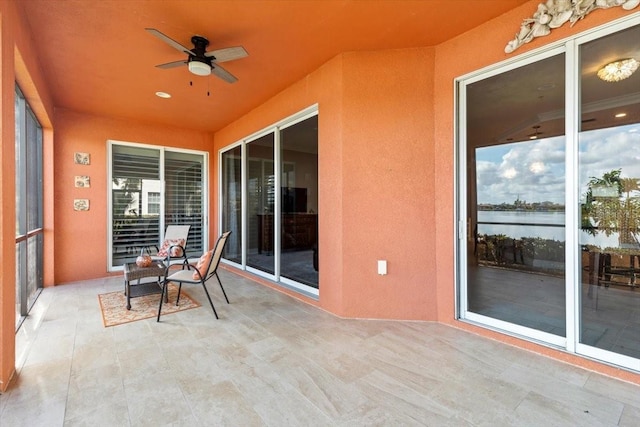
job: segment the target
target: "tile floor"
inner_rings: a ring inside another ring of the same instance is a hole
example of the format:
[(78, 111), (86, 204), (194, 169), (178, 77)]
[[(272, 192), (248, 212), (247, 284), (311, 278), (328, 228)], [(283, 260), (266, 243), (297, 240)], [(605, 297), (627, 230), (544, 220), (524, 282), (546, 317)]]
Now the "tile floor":
[(151, 319), (105, 329), (102, 324), (97, 294), (122, 289), (121, 278), (103, 279), (45, 289), (17, 335), (18, 378), (0, 398), (0, 426), (226, 426), (513, 426), (640, 426), (640, 387), (623, 382), (443, 325), (427, 322), (344, 320), (224, 270), (221, 276), (232, 304), (226, 306), (216, 283), (209, 283), (221, 320), (215, 320), (201, 289), (188, 287), (189, 293), (203, 304), (200, 308), (164, 316), (160, 324)]
[[(527, 271), (480, 266), (469, 268), (469, 289), (470, 311), (504, 321), (561, 336), (566, 335), (565, 278)], [(634, 358), (640, 358), (640, 293), (637, 288), (619, 285), (603, 286), (590, 285), (587, 274), (583, 274), (580, 314), (582, 320), (581, 343)]]

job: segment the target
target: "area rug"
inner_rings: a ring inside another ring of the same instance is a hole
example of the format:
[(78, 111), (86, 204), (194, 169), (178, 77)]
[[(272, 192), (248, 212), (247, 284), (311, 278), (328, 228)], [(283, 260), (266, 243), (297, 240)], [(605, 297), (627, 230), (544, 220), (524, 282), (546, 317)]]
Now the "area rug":
[[(131, 299), (131, 310), (126, 310), (126, 297), (123, 291), (117, 291), (98, 295), (104, 326), (109, 327), (141, 320), (156, 317), (160, 300), (160, 294), (153, 294), (136, 297)], [(168, 291), (169, 302), (162, 305), (162, 316), (177, 312), (199, 307), (201, 305), (192, 299), (184, 289), (181, 292), (179, 306), (175, 305), (178, 288), (175, 284), (169, 282)]]

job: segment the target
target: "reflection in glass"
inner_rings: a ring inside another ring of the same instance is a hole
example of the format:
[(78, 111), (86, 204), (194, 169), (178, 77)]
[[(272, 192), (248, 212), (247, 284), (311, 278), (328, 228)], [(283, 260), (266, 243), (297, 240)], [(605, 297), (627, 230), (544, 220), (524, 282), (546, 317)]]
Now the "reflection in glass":
[(559, 336), (565, 336), (565, 231), (564, 224), (565, 172), (564, 101), (564, 55), (558, 55), (470, 84), (467, 88), (467, 184), (468, 192), (467, 209), (470, 232), (467, 273), (467, 309), (471, 312)]
[(581, 126), (579, 136), (579, 173), (581, 218), (580, 241), (581, 263), (580, 342), (601, 349), (640, 359), (640, 217), (640, 75), (636, 73), (627, 79), (613, 83), (600, 80), (594, 71), (612, 59), (612, 52), (621, 57), (639, 55), (640, 27), (637, 26), (582, 45), (580, 52), (581, 79), (580, 84), (580, 97)]
[(271, 274), (275, 274), (274, 241), (275, 180), (274, 169), (274, 134), (271, 133), (247, 144), (247, 226), (247, 265)]
[[(187, 256), (193, 258), (197, 258), (207, 249), (203, 245), (204, 234), (203, 195), (202, 189), (204, 157), (199, 154), (170, 151), (166, 150), (164, 161), (164, 178), (165, 204), (164, 208), (165, 220), (165, 227), (172, 224), (179, 225), (190, 225), (186, 246)], [(145, 189), (143, 199), (153, 193)], [(148, 215), (153, 213), (148, 209)]]
[(162, 183), (160, 179), (160, 151), (156, 149), (150, 149), (114, 144), (112, 148), (112, 180), (111, 184), (112, 198), (112, 266), (119, 266), (126, 262), (133, 262), (140, 253), (142, 248), (151, 247), (158, 244), (160, 232), (159, 228), (160, 223), (158, 214), (149, 213), (148, 198), (149, 192), (158, 193), (162, 191)]
[(15, 208), (16, 258), (15, 275), (16, 301), (15, 325), (17, 329), (28, 314), (43, 287), (43, 181), (42, 128), (19, 88), (16, 85), (14, 102), (15, 116), (15, 193), (16, 201)]
[(226, 243), (223, 256), (227, 259), (236, 263), (241, 264), (241, 253), (242, 231), (241, 227), (242, 201), (241, 172), (241, 147), (238, 146), (222, 154), (222, 232), (227, 231), (232, 232)]
[(282, 170), (281, 191), (281, 275), (301, 283), (317, 288), (318, 284), (317, 234), (318, 200), (317, 192), (318, 184), (317, 125), (317, 116), (308, 119), (282, 130), (281, 135)]
[[(258, 138), (245, 143), (245, 150), (240, 146), (225, 151), (221, 157), (221, 217), (223, 230), (233, 231), (227, 244), (224, 259), (264, 272), (271, 279), (292, 288), (316, 294), (319, 286), (318, 215), (318, 115), (304, 119), (293, 119)], [(246, 235), (241, 235), (243, 223)]]

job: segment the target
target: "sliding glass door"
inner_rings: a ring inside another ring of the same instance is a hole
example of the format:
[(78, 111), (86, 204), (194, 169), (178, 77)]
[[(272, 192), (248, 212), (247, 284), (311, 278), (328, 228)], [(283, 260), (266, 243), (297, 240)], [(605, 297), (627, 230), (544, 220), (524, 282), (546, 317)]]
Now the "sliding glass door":
[[(529, 330), (528, 334), (566, 336), (564, 275), (565, 267), (565, 207), (564, 67), (565, 55), (559, 53), (522, 66), (469, 84), (466, 89), (467, 101), (466, 143), (467, 163), (467, 217), (473, 230), (472, 251), (467, 258), (467, 310), (471, 318), (478, 315), (486, 322), (506, 322)], [(546, 121), (537, 119), (551, 111), (558, 112)], [(554, 337), (547, 336), (546, 340), (557, 341)]]
[(580, 46), (580, 76), (579, 179), (581, 218), (579, 226), (579, 245), (581, 268), (580, 316), (579, 343), (640, 360), (640, 74), (617, 81), (604, 81), (591, 71), (603, 65), (602, 58), (614, 59), (632, 57), (640, 60), (640, 25), (590, 41)]
[(313, 296), (318, 294), (319, 281), (318, 270), (318, 163), (317, 112), (314, 108), (284, 121), (273, 128), (267, 129), (220, 154), (221, 176), (220, 222), (223, 231), (232, 230), (232, 237), (225, 250), (224, 259), (252, 272)]
[(610, 62), (640, 57), (640, 18), (635, 18), (570, 41), (460, 80), (459, 160), (460, 168), (458, 264), (460, 271), (459, 313), (460, 318), (640, 371), (640, 163), (640, 72), (620, 78), (605, 78), (600, 71)]
[(110, 269), (119, 269), (126, 262), (131, 262), (143, 251), (155, 254), (168, 225), (191, 225), (186, 246), (188, 257), (199, 257), (206, 249), (206, 210), (205, 153), (180, 151), (135, 144), (110, 143), (111, 162), (110, 177), (110, 221), (111, 229), (109, 247), (110, 258), (109, 265)]

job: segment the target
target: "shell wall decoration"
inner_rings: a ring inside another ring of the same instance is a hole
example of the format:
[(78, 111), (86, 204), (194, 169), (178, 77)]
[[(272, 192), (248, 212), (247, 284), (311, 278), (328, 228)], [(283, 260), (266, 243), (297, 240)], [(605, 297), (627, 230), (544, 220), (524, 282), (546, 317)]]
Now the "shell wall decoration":
[(532, 18), (528, 18), (524, 20), (519, 31), (513, 40), (509, 41), (505, 48), (505, 53), (511, 53), (523, 44), (529, 42), (535, 38), (547, 35), (555, 28), (558, 28), (568, 21), (571, 26), (594, 10), (621, 6), (626, 10), (631, 10), (635, 8), (640, 4), (640, 0), (548, 0), (544, 3), (540, 3)]

